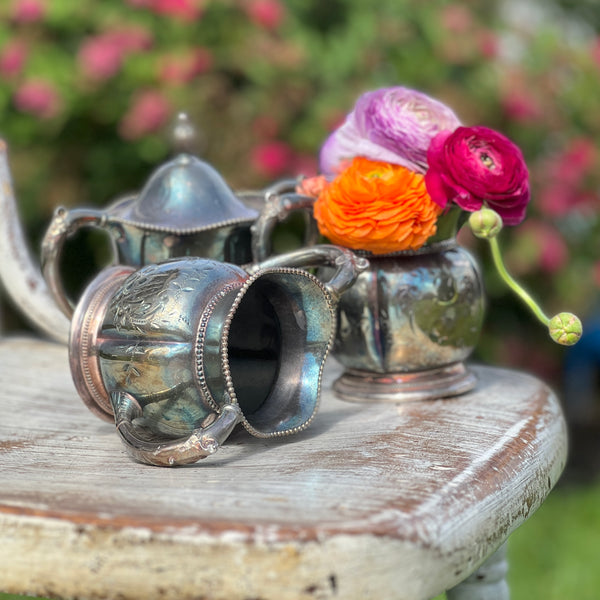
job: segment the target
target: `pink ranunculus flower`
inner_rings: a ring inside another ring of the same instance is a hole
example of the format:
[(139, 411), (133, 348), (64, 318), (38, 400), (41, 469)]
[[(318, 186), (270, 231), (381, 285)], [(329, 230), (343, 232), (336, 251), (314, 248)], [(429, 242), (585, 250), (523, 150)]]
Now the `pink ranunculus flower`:
[(347, 117), (344, 123), (329, 136), (320, 151), (320, 169), (325, 174), (338, 174), (355, 156), (362, 156), (368, 159), (400, 165), (423, 174), (427, 169), (427, 150), (432, 139), (441, 131), (453, 130), (460, 125), (459, 119), (449, 107), (421, 92), (403, 87), (389, 87), (365, 93), (357, 101), (353, 110)]
[(517, 225), (524, 219), (527, 205), (530, 198), (529, 175), (521, 150), (509, 139), (497, 131), (481, 126), (474, 127), (460, 127), (452, 132), (441, 132), (432, 141), (427, 154), (429, 168), (425, 176), (427, 189), (432, 199), (443, 208), (452, 201), (464, 210), (472, 212), (486, 206), (496, 211), (502, 217), (504, 225)]
[(323, 175), (315, 175), (317, 176), (307, 177), (300, 180), (296, 187), (296, 193), (314, 198), (318, 198), (320, 195), (331, 182)]
[(41, 119), (50, 119), (57, 115), (60, 109), (61, 99), (54, 85), (42, 79), (28, 80), (20, 86), (15, 93), (14, 100), (17, 109), (23, 112), (31, 114)]

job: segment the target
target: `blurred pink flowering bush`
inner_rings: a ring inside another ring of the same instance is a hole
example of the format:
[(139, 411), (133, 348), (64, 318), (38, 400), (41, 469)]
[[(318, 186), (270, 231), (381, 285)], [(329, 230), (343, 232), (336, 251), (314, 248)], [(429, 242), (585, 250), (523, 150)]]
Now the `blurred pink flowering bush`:
[[(341, 123), (359, 95), (370, 89), (401, 85), (420, 90), (452, 107), (463, 126), (485, 125), (505, 134), (521, 148), (530, 172), (531, 198), (525, 223), (505, 234), (510, 269), (555, 313), (567, 306), (581, 316), (593, 310), (599, 298), (600, 116), (596, 106), (600, 91), (600, 42), (580, 4), (560, 0), (567, 9), (556, 14), (554, 2), (539, 2), (549, 18), (530, 20), (500, 9), (520, 3), (497, 3), (400, 0), (326, 0), (6, 0), (0, 3), (0, 134), (9, 144), (11, 165), (22, 212), (34, 245), (44, 230), (56, 205), (105, 205), (124, 192), (142, 187), (152, 169), (169, 155), (168, 127), (177, 112), (186, 110), (201, 131), (200, 153), (223, 174), (233, 188), (262, 187), (275, 178), (318, 173), (316, 157), (323, 140)], [(536, 357), (535, 369), (555, 373), (559, 354), (535, 336), (540, 334), (499, 282), (486, 280), (490, 299), (486, 340), (493, 340), (480, 350), (484, 358), (502, 362), (514, 356)], [(504, 346), (512, 328), (525, 347), (520, 354)], [(465, 237), (461, 242), (474, 246), (480, 242)], [(567, 36), (561, 28), (573, 24)]]

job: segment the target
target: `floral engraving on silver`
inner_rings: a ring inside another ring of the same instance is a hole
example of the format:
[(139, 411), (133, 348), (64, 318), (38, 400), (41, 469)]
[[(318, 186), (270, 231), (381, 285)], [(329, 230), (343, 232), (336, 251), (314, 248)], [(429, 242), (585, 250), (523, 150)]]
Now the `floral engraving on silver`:
[[(317, 412), (320, 396), (322, 369), (334, 337), (337, 301), (368, 263), (351, 252), (331, 246), (316, 246), (271, 259), (247, 271), (239, 266), (203, 258), (180, 258), (140, 268), (117, 266), (103, 270), (87, 288), (74, 313), (69, 348), (71, 369), (75, 385), (84, 402), (97, 416), (116, 422), (117, 430), (130, 456), (148, 464), (169, 466), (193, 462), (211, 454), (222, 444), (238, 422), (253, 436), (266, 438), (290, 435), (308, 427)], [(299, 266), (325, 265), (332, 266), (332, 276), (324, 283)]]

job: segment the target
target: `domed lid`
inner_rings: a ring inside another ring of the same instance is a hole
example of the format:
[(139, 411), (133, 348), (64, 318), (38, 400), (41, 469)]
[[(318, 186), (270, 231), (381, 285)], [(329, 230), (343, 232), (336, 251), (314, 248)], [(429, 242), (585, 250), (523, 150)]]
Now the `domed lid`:
[(176, 233), (191, 233), (239, 223), (252, 223), (258, 216), (258, 212), (246, 206), (231, 190), (217, 171), (210, 165), (191, 154), (182, 153), (155, 170), (138, 196), (130, 196), (113, 205), (110, 210), (112, 218), (147, 229), (165, 231)]

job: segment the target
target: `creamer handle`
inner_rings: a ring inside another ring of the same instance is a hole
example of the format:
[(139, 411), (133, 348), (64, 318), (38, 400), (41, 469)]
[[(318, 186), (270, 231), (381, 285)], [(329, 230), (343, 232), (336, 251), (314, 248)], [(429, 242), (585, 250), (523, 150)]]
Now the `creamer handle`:
[(292, 193), (283, 194), (269, 193), (266, 198), (265, 203), (258, 218), (252, 226), (252, 252), (254, 262), (260, 262), (272, 254), (272, 234), (277, 224), (281, 223), (293, 212), (302, 210), (306, 220), (306, 230), (304, 242), (306, 246), (313, 245), (318, 241), (319, 233), (312, 215), (312, 211), (315, 199), (308, 196)]
[(135, 397), (126, 392), (112, 392), (110, 396), (115, 418), (116, 427), (120, 437), (129, 455), (137, 461), (157, 466), (173, 466), (193, 463), (216, 452), (240, 421), (242, 413), (238, 405), (231, 403), (224, 404), (220, 409), (220, 413), (211, 424), (205, 427), (196, 429), (188, 436), (176, 439), (151, 440), (139, 433), (133, 420), (142, 416), (142, 410)]
[(282, 267), (291, 267), (306, 268), (326, 265), (335, 268), (334, 273), (324, 285), (336, 300), (353, 284), (360, 273), (368, 268), (369, 263), (367, 259), (359, 256), (347, 248), (328, 244), (321, 244), (297, 250), (283, 254), (270, 257), (251, 267), (251, 272), (255, 272), (260, 269)]

